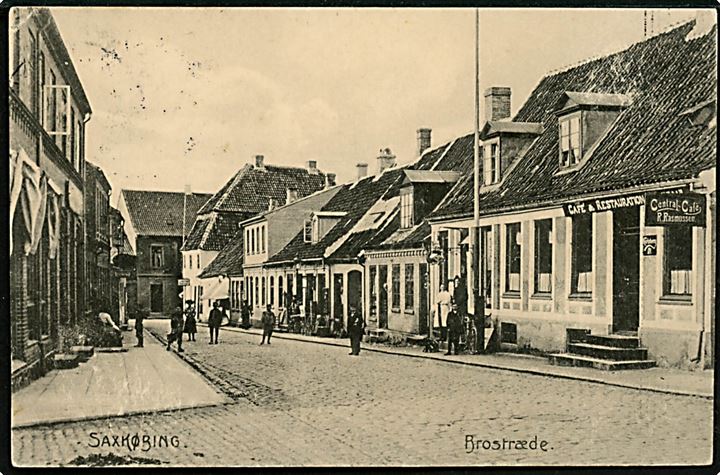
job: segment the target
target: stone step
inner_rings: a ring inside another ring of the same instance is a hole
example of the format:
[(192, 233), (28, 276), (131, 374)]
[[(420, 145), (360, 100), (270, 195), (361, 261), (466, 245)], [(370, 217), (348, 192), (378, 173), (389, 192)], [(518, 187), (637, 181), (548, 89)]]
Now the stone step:
[(81, 361), (86, 361), (94, 355), (94, 346), (88, 346), (78, 345), (70, 347), (70, 353), (78, 355)]
[(568, 345), (568, 353), (575, 354), (609, 360), (619, 361), (626, 360), (647, 360), (648, 350), (645, 348), (628, 348), (599, 345), (588, 343), (572, 343)]
[(53, 358), (53, 367), (56, 369), (67, 369), (76, 368), (80, 362), (80, 358), (78, 354), (70, 353), (66, 353), (64, 354), (55, 354)]
[(619, 361), (609, 360), (567, 353), (549, 354), (549, 360), (552, 365), (567, 366), (586, 367), (609, 371), (651, 368), (655, 366), (656, 362), (652, 360), (633, 360)]
[(640, 344), (639, 338), (636, 336), (631, 336), (614, 334), (606, 335), (601, 335), (587, 334), (584, 339), (584, 343), (603, 346), (623, 348), (639, 348)]

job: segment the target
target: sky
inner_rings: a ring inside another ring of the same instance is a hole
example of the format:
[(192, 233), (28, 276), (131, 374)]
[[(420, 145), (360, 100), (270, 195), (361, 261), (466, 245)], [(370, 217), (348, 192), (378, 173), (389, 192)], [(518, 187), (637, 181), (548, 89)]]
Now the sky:
[[(471, 132), (474, 122), (474, 61), (475, 15), (472, 9), (376, 9), (142, 8), (51, 8), (94, 111), (86, 132), (86, 158), (103, 168), (114, 190), (113, 206), (122, 188), (182, 191), (187, 183), (194, 192), (215, 192), (240, 168), (261, 153), (268, 164), (304, 166), (307, 160), (317, 160), (319, 169), (337, 174), (338, 183), (355, 180), (357, 162), (367, 162), (374, 173), (379, 149), (389, 147), (396, 154), (399, 165), (416, 160), (416, 129), (431, 127), (434, 147)], [(544, 75), (588, 59), (618, 51), (644, 38), (644, 10), (562, 9), (480, 9), (480, 87), (505, 86), (512, 88), (512, 113), (516, 112)], [(693, 10), (653, 10), (655, 34), (696, 15)]]

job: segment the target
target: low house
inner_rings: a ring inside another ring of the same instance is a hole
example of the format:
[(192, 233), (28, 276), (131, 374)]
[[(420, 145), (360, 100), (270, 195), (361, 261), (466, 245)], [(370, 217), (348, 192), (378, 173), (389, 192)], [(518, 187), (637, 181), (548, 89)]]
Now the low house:
[[(310, 160), (305, 168), (278, 166), (266, 163), (263, 155), (256, 155), (254, 163), (245, 165), (216, 193), (196, 213), (186, 215), (193, 226), (182, 247), (183, 261), (183, 277), (190, 281), (184, 292), (185, 300), (191, 299), (198, 303), (197, 307), (199, 319), (207, 318), (210, 309), (203, 303), (207, 298), (208, 285), (217, 286), (212, 282), (204, 282), (200, 275), (203, 271), (229, 243), (238, 230), (241, 222), (267, 210), (271, 206), (275, 206), (309, 195), (335, 182), (335, 175), (318, 170), (316, 161)], [(260, 243), (264, 238), (264, 229), (258, 229), (255, 238)]]
[(244, 242), (242, 229), (239, 229), (230, 241), (208, 265), (202, 271), (198, 276), (208, 290), (201, 301), (197, 302), (196, 309), (203, 308), (207, 309), (212, 308), (212, 302), (216, 300), (220, 301), (225, 309), (229, 311), (228, 316), (232, 324), (237, 324), (240, 319), (241, 304), (245, 290), (242, 286), (243, 282)]
[[(646, 366), (657, 362), (668, 365), (711, 364), (714, 305), (715, 203), (714, 172), (716, 165), (716, 30), (698, 33), (694, 21), (610, 55), (544, 77), (511, 121), (491, 115), (493, 110), (509, 110), (509, 96), (491, 90), (485, 102), (491, 112), (482, 131), (483, 181), (480, 191), (480, 292), (486, 299), (489, 314), (500, 324), (499, 342), (504, 348), (558, 353), (556, 361), (616, 368)], [(473, 179), (466, 175), (430, 215), (433, 245), (444, 248), (447, 266), (460, 268), (453, 249), (473, 225)], [(442, 266), (431, 266), (433, 296), (445, 271)]]
[(182, 256), (180, 252), (183, 238), (189, 230), (190, 225), (187, 221), (183, 230), (183, 214), (194, 215), (212, 195), (195, 193), (187, 195), (181, 192), (170, 192), (135, 190), (122, 190), (119, 201), (119, 209), (124, 219), (125, 231), (136, 256), (136, 300), (128, 304), (134, 308), (147, 310), (154, 316), (168, 316), (177, 306), (181, 306), (179, 280), (182, 276)]

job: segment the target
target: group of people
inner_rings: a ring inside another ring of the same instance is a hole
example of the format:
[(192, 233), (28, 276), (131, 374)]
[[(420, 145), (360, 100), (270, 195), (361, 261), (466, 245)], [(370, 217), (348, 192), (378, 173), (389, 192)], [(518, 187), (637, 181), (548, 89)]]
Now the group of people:
[(453, 290), (452, 295), (443, 284), (438, 295), (437, 300), (440, 310), (435, 321), (435, 326), (442, 327), (442, 319), (444, 314), (447, 331), (447, 351), (444, 355), (451, 355), (454, 348), (456, 356), (459, 351), (460, 338), (465, 334), (465, 313), (467, 310), (467, 289), (462, 279), (457, 275), (453, 280)]

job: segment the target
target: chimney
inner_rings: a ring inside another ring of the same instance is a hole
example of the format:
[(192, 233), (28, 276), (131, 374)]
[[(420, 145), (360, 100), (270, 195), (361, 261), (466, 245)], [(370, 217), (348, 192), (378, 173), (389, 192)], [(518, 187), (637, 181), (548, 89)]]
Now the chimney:
[(286, 191), (286, 204), (290, 204), (298, 199), (298, 192), (296, 188), (287, 188)]
[(275, 207), (275, 199), (271, 197), (270, 199), (269, 197), (268, 210), (268, 211), (272, 211)]
[(432, 132), (430, 128), (418, 128), (417, 131), (417, 157), (421, 156), (424, 151), (431, 147), (431, 132)]
[(309, 173), (310, 174), (314, 175), (318, 174), (317, 163), (317, 161), (313, 160), (308, 160), (306, 163), (306, 167)]
[(357, 179), (361, 179), (367, 176), (368, 170), (368, 164), (366, 163), (358, 163), (356, 164), (357, 170)]
[(392, 152), (390, 148), (385, 148), (380, 150), (377, 157), (378, 169), (378, 173), (382, 173), (385, 169), (393, 167), (396, 165), (396, 156)]
[(264, 169), (264, 155), (255, 155), (255, 167), (259, 169)]
[(332, 187), (336, 185), (336, 174), (334, 173), (327, 173), (325, 176), (326, 183), (326, 188), (328, 188)]
[(485, 121), (497, 121), (510, 118), (511, 100), (511, 89), (508, 87), (491, 87), (485, 90)]

